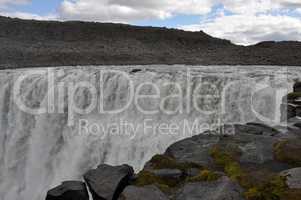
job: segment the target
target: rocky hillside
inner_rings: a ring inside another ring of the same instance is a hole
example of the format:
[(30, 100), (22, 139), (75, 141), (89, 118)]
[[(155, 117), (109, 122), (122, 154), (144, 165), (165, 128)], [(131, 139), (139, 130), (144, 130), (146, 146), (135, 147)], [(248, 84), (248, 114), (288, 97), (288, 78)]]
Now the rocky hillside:
[(232, 44), (230, 41), (214, 38), (202, 32), (187, 32), (179, 30), (161, 28), (132, 26), (121, 24), (110, 24), (79, 22), (55, 22), (24, 20), (0, 17), (0, 69), (7, 68), (47, 66), (74, 65), (99, 65), (110, 64), (115, 65), (138, 64), (162, 64), (227, 65), (301, 65), (301, 42), (265, 42), (252, 46), (245, 47)]
[[(178, 142), (170, 146), (163, 155), (156, 155), (145, 165), (143, 170), (136, 174), (131, 166), (126, 165), (118, 166), (101, 165), (96, 169), (91, 170), (82, 176), (85, 182), (68, 181), (49, 191), (45, 200), (89, 200), (87, 186), (94, 200), (300, 200), (301, 194), (301, 139), (300, 118), (297, 117), (298, 113), (283, 113), (289, 122), (287, 127), (270, 127), (266, 125), (255, 123), (251, 123), (243, 125), (226, 125), (217, 131), (208, 131), (204, 133)], [(299, 82), (295, 86), (294, 96), (301, 98)]]

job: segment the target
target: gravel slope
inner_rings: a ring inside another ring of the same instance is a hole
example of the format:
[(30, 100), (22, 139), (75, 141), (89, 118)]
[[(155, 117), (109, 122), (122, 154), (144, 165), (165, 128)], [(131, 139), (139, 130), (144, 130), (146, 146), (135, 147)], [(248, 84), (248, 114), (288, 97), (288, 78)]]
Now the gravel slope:
[(234, 45), (230, 41), (214, 38), (202, 32), (186, 32), (181, 30), (149, 27), (140, 27), (121, 24), (111, 24), (80, 22), (65, 22), (43, 21), (24, 20), (0, 17), (0, 69), (9, 68), (47, 66), (74, 65), (116, 65), (139, 64), (181, 64), (204, 65), (301, 65), (301, 42), (265, 42), (252, 46), (247, 47)]

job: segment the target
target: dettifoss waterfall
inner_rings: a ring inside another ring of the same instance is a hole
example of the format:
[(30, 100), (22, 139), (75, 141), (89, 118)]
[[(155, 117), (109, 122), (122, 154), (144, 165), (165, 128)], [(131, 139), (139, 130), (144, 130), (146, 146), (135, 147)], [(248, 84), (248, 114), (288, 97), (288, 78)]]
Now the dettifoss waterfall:
[[(79, 180), (85, 172), (101, 163), (116, 165), (125, 163), (131, 165), (138, 171), (155, 154), (164, 152), (169, 145), (184, 138), (190, 137), (203, 131), (224, 124), (244, 123), (256, 121), (263, 121), (272, 125), (280, 124), (280, 105), (283, 97), (291, 91), (294, 80), (301, 76), (301, 69), (296, 67), (245, 66), (167, 66), (98, 66), (43, 68), (29, 69), (7, 70), (0, 71), (0, 187), (0, 200), (41, 200), (45, 198), (47, 190), (66, 180)], [(172, 127), (167, 131), (167, 126)]]

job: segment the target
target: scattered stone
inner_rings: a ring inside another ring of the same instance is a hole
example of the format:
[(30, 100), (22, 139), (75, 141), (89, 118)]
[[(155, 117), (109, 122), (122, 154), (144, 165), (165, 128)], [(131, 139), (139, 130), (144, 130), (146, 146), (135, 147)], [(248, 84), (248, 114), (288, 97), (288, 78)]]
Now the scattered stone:
[(88, 171), (84, 176), (84, 178), (92, 194), (94, 200), (117, 200), (119, 196), (122, 192), (124, 188), (128, 185), (130, 180), (133, 176), (134, 172), (133, 168), (127, 165), (117, 166), (115, 167), (107, 165), (103, 164), (105, 165), (101, 165), (96, 169)]
[(175, 199), (178, 200), (207, 200), (211, 199), (218, 200), (243, 200), (243, 189), (236, 183), (232, 181), (228, 178), (226, 177), (222, 177), (216, 181), (212, 181), (208, 182), (204, 181), (202, 182), (188, 183), (183, 186), (178, 192)]
[(295, 169), (291, 169), (281, 172), (281, 176), (285, 176), (287, 180), (286, 182), (289, 188), (292, 189), (301, 189), (301, 168), (293, 168)]
[(59, 186), (55, 188), (48, 191), (47, 195), (46, 200), (89, 200), (89, 197), (87, 189), (85, 183), (77, 181), (68, 181), (64, 182)]
[(119, 200), (168, 200), (168, 197), (155, 186), (153, 185), (148, 185), (150, 186), (138, 187), (134, 186), (130, 186), (126, 187), (122, 194), (120, 196)]

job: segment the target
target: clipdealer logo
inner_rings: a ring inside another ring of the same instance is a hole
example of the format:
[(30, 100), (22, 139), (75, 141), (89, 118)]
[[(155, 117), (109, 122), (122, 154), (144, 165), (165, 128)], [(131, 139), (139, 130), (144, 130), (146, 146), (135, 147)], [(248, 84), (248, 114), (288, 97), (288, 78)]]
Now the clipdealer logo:
[[(76, 115), (88, 115), (92, 113), (97, 113), (101, 115), (116, 116), (133, 109), (138, 111), (137, 115), (147, 116), (162, 115), (172, 116), (179, 115), (187, 116), (193, 112), (199, 114), (199, 116), (219, 115), (221, 118), (226, 113), (227, 107), (227, 95), (230, 89), (238, 86), (247, 85), (252, 85), (253, 90), (250, 93), (251, 110), (257, 118), (268, 123), (278, 123), (277, 118), (271, 119), (261, 114), (256, 108), (253, 97), (259, 92), (271, 86), (269, 84), (263, 85), (257, 83), (255, 79), (249, 78), (242, 80), (237, 80), (224, 82), (221, 88), (214, 82), (208, 80), (202, 75), (196, 77), (191, 74), (191, 69), (187, 69), (184, 77), (185, 81), (170, 81), (164, 80), (159, 84), (153, 81), (146, 80), (141, 82), (135, 82), (131, 74), (120, 70), (103, 70), (82, 73), (83, 80), (73, 79), (72, 78), (64, 80), (60, 79), (64, 74), (64, 70), (48, 68), (49, 69), (28, 70), (16, 78), (13, 89), (14, 97), (14, 101), (20, 110), (31, 115), (54, 114), (67, 114), (68, 118), (68, 126), (75, 126)], [(47, 89), (43, 102), (38, 106), (34, 107), (29, 105), (22, 89), (25, 82), (38, 77), (39, 78), (43, 77), (47, 83)], [(124, 96), (123, 104), (118, 108), (110, 108), (107, 104), (117, 99), (108, 98), (108, 81), (110, 77), (115, 77), (122, 85)], [(79, 94), (83, 94), (83, 90), (87, 95), (84, 97), (89, 97), (89, 101), (83, 106), (78, 103)], [(169, 102), (173, 102), (173, 107), (167, 106)], [(161, 91), (165, 89), (169, 90), (168, 94)], [(233, 122), (236, 123), (245, 123), (243, 122)]]

